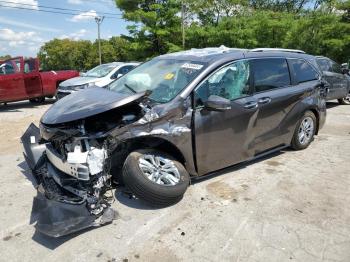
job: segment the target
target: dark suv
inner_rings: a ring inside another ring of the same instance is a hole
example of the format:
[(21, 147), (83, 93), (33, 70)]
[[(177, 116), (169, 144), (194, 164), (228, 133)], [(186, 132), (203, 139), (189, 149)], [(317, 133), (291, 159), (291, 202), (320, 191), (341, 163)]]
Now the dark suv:
[(326, 99), (329, 100), (337, 99), (340, 104), (350, 105), (350, 80), (349, 71), (347, 68), (343, 68), (338, 64), (332, 60), (326, 57), (320, 56), (316, 56), (316, 60), (324, 79), (329, 83), (329, 91)]
[(41, 211), (36, 228), (47, 234), (57, 236), (65, 234), (93, 225), (103, 224), (112, 221), (115, 214), (107, 202), (106, 193), (110, 188), (123, 184), (137, 197), (153, 205), (164, 206), (180, 201), (190, 182), (190, 177), (202, 176), (241, 162), (254, 159), (289, 146), (297, 150), (306, 149), (325, 122), (326, 112), (325, 102), (326, 88), (313, 56), (290, 50), (242, 50), (223, 48), (192, 50), (160, 56), (143, 64), (111, 84), (108, 89), (94, 88), (75, 93), (56, 102), (41, 119), (40, 130), (32, 124), (22, 138), (27, 162), (38, 181), (39, 189), (33, 207)]

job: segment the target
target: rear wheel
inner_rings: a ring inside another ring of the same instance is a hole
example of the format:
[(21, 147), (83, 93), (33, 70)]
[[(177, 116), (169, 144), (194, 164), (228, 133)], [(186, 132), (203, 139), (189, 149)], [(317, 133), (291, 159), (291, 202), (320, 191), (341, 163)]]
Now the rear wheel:
[(39, 98), (34, 98), (28, 100), (32, 103), (43, 103), (45, 101), (45, 97), (37, 97)]
[(166, 153), (151, 149), (146, 149), (144, 150), (138, 150), (130, 153), (125, 162), (123, 168), (123, 180), (125, 184), (131, 191), (136, 196), (154, 206), (167, 206), (178, 202), (183, 196), (189, 184), (190, 179), (189, 175), (182, 164)]
[(314, 137), (316, 129), (316, 119), (315, 115), (311, 111), (307, 111), (299, 121), (295, 130), (291, 145), (292, 148), (296, 150), (300, 150), (304, 149), (308, 147), (312, 141)]
[(339, 99), (338, 100), (339, 103), (343, 105), (350, 105), (350, 92), (349, 92), (346, 97)]

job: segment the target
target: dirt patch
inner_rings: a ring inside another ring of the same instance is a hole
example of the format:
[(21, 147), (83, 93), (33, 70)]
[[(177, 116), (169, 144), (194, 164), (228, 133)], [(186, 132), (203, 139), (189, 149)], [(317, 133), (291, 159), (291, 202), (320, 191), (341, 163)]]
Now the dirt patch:
[(244, 184), (242, 184), (241, 187), (245, 190), (246, 190), (250, 187), (248, 185)]
[(3, 238), (3, 241), (7, 241), (11, 239), (13, 237), (10, 235), (6, 236)]
[(283, 164), (277, 161), (271, 160), (270, 160), (266, 162), (269, 166), (274, 166), (274, 167), (283, 165)]
[[(191, 218), (192, 214), (189, 212), (187, 212), (183, 214), (183, 215), (176, 219), (167, 226), (162, 228), (158, 233), (160, 235), (171, 234), (173, 230), (173, 229), (178, 227), (180, 223), (182, 223), (186, 220), (190, 218)], [(180, 228), (177, 229), (180, 230)]]
[(215, 195), (216, 196), (225, 200), (231, 200), (235, 198), (236, 192), (232, 187), (225, 183), (221, 181), (215, 181), (217, 182), (213, 182), (207, 185), (206, 188), (210, 193)]
[(164, 247), (156, 248), (152, 247), (152, 248), (145, 248), (142, 250), (148, 250), (150, 251), (140, 254), (136, 253), (138, 254), (133, 255), (134, 258), (130, 260), (133, 261), (138, 260), (143, 261), (159, 261), (176, 262), (181, 260), (174, 254), (172, 250), (171, 251), (168, 247)]
[(273, 174), (278, 172), (276, 170), (271, 168), (268, 168), (264, 170), (266, 171), (266, 172), (270, 174)]
[(5, 128), (1, 128), (0, 131), (0, 155), (5, 154), (19, 152), (21, 151), (21, 147), (20, 138), (28, 127), (31, 122), (37, 123), (38, 121), (37, 119), (38, 117), (34, 115), (31, 115), (14, 121), (6, 120), (1, 120), (1, 123), (2, 127), (7, 127)]

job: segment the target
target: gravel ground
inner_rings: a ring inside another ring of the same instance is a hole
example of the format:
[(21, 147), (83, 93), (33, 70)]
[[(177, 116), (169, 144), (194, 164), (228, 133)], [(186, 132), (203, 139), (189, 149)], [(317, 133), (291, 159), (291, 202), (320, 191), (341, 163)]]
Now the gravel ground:
[(41, 116), (51, 104), (35, 105), (25, 102), (20, 102), (4, 106), (0, 104), (0, 172), (1, 176), (0, 193), (0, 248), (1, 252), (0, 261), (193, 261), (350, 261), (350, 106), (341, 106), (336, 103), (329, 103), (327, 121), (325, 126), (308, 149), (298, 152), (286, 150), (251, 163), (228, 169), (219, 174), (194, 183), (188, 190), (183, 200), (174, 206), (162, 209), (152, 209), (135, 199), (130, 199), (121, 192), (115, 192), (116, 200), (112, 206), (119, 211), (121, 217), (112, 224), (58, 239), (52, 239), (35, 232), (30, 220), (33, 197), (36, 193), (33, 184), (33, 179), (24, 162), (19, 138), (31, 122), (38, 123)]

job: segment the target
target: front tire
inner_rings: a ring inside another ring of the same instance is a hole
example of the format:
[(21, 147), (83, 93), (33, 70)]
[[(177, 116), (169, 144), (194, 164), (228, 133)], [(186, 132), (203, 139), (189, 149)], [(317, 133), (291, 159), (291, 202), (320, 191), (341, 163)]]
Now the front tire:
[(294, 150), (300, 150), (305, 149), (310, 145), (313, 140), (316, 130), (316, 123), (317, 125), (316, 117), (313, 112), (309, 111), (307, 111), (300, 120), (299, 120), (292, 139), (291, 146)]
[(189, 184), (190, 178), (188, 173), (182, 164), (166, 153), (151, 149), (146, 149), (144, 150), (138, 150), (130, 153), (125, 162), (123, 168), (123, 180), (127, 186), (135, 196), (145, 201), (151, 205), (161, 207), (171, 205), (181, 200)]

